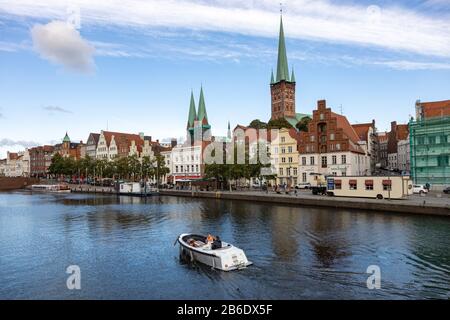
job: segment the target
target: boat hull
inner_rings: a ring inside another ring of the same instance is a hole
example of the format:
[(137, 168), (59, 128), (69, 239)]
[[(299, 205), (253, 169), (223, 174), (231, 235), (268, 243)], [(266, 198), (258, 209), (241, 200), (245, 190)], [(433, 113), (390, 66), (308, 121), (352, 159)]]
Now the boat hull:
[(242, 250), (227, 243), (223, 243), (223, 248), (217, 250), (196, 248), (192, 247), (182, 239), (190, 234), (183, 234), (178, 238), (178, 242), (180, 245), (180, 257), (185, 260), (193, 262), (196, 261), (209, 266), (215, 269), (218, 269), (224, 271), (229, 271), (243, 269), (253, 264), (247, 258), (245, 254)]

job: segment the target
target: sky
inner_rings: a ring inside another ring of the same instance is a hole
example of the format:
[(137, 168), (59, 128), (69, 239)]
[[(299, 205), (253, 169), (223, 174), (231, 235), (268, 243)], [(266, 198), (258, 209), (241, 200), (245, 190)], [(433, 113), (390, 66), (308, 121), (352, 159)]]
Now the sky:
[[(247, 125), (253, 119), (270, 120), (270, 73), (276, 66), (280, 11), (280, 0), (95, 0), (0, 0), (0, 158), (6, 157), (6, 150), (17, 151), (36, 145), (59, 143), (67, 131), (72, 141), (86, 141), (89, 133), (105, 130), (135, 133), (143, 132), (161, 141), (185, 136), (191, 89), (198, 101), (201, 85), (204, 90), (209, 121), (214, 135), (226, 135), (227, 123)], [(379, 131), (389, 130), (391, 120), (405, 124), (414, 113), (415, 100), (434, 101), (450, 99), (450, 0), (357, 1), (353, 0), (284, 0), (282, 6), (289, 67), (295, 70), (297, 84), (296, 107), (298, 113), (310, 113), (323, 98), (334, 111), (346, 115), (351, 123), (363, 123), (375, 120)]]

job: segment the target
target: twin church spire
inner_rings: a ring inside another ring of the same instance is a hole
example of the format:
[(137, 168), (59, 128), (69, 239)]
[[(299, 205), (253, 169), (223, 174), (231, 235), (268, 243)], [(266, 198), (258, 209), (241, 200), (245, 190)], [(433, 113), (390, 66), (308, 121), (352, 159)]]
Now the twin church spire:
[(191, 91), (190, 105), (187, 128), (188, 130), (194, 128), (196, 122), (200, 123), (201, 125), (205, 127), (209, 126), (207, 114), (205, 101), (204, 96), (203, 89), (201, 86), (200, 94), (198, 112), (197, 114), (196, 108), (193, 91)]

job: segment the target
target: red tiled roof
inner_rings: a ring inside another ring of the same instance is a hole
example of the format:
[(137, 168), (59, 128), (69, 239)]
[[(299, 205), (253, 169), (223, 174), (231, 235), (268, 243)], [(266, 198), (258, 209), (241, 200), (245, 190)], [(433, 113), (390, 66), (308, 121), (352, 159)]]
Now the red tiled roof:
[(444, 100), (446, 101), (426, 102), (422, 102), (418, 105), (422, 107), (422, 114), (425, 119), (428, 118), (438, 117), (445, 116), (450, 116), (450, 100)]
[(356, 133), (359, 138), (359, 141), (368, 141), (368, 133), (370, 128), (372, 128), (373, 124), (371, 123), (366, 123), (362, 124), (353, 124), (352, 126)]
[(103, 134), (105, 138), (108, 147), (110, 146), (111, 140), (113, 136), (117, 145), (126, 143), (129, 147), (131, 145), (131, 141), (135, 141), (138, 146), (143, 144), (144, 143), (140, 135), (136, 134), (132, 134), (115, 132), (104, 131)]
[(406, 124), (402, 125), (397, 125), (397, 139), (400, 140), (406, 140), (409, 134), (409, 126)]

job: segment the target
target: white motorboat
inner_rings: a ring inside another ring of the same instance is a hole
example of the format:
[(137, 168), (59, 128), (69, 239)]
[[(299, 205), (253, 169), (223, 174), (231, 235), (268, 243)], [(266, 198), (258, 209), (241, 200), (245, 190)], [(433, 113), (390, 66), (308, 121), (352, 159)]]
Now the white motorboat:
[(180, 244), (180, 255), (181, 257), (190, 261), (197, 261), (219, 270), (228, 271), (245, 268), (253, 263), (247, 260), (247, 258), (244, 251), (228, 243), (222, 241), (217, 237), (208, 240), (211, 236), (206, 237), (206, 236), (191, 234), (181, 234), (176, 241)]
[(31, 186), (31, 190), (34, 192), (41, 192), (60, 193), (69, 193), (72, 191), (71, 190), (68, 185), (59, 184), (57, 185), (33, 185)]

